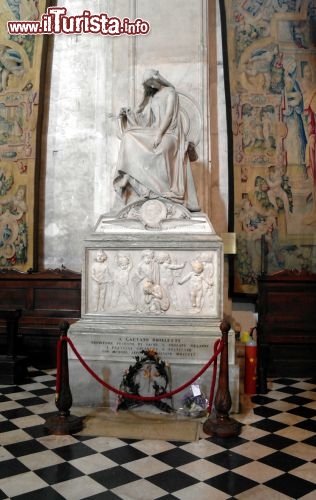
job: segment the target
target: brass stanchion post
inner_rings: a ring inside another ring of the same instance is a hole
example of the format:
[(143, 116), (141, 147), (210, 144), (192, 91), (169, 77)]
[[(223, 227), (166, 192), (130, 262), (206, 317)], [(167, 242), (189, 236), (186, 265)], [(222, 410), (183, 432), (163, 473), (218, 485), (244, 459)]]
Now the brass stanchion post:
[(57, 415), (48, 418), (45, 423), (45, 427), (50, 434), (63, 435), (72, 434), (82, 430), (84, 417), (78, 417), (70, 415), (70, 409), (72, 405), (72, 396), (69, 384), (68, 355), (67, 348), (67, 341), (63, 340), (67, 335), (69, 327), (69, 323), (65, 321), (60, 326), (61, 340), (62, 340), (61, 347), (61, 355), (60, 364), (57, 368), (61, 371), (56, 375), (60, 376), (60, 389), (59, 393), (56, 393), (56, 397), (55, 404), (59, 411)]
[(222, 334), (223, 349), (222, 349), (220, 361), (220, 367), (217, 390), (214, 403), (215, 409), (215, 415), (210, 415), (204, 423), (203, 427), (203, 431), (210, 436), (227, 437), (237, 436), (240, 432), (241, 428), (241, 424), (235, 420), (229, 417), (229, 413), (232, 403), (229, 387), (228, 358), (228, 333), (230, 329), (230, 324), (224, 320), (220, 326)]

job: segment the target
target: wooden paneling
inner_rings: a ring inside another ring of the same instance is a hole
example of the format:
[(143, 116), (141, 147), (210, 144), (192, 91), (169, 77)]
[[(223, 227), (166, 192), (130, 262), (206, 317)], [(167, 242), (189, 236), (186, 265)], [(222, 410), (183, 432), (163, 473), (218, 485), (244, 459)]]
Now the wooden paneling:
[(266, 392), (266, 376), (301, 377), (314, 377), (316, 372), (316, 275), (296, 272), (284, 271), (273, 275), (261, 276), (258, 281), (258, 368), (259, 392)]
[[(33, 273), (24, 273), (17, 271), (6, 271), (0, 272), (0, 310), (16, 308), (23, 310), (19, 324), (19, 348), (20, 354), (27, 355), (32, 363), (36, 366), (55, 366), (56, 354), (56, 344), (59, 333), (59, 325), (64, 320), (72, 323), (80, 318), (81, 292), (81, 274), (63, 269), (59, 270), (50, 270)], [(0, 326), (0, 352), (5, 354), (6, 346), (6, 339), (5, 322), (1, 321)]]

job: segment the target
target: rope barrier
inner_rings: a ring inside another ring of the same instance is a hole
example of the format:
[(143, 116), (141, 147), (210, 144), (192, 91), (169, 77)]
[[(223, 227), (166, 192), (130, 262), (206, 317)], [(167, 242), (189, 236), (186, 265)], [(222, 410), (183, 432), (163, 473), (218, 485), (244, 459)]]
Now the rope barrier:
[(109, 390), (122, 397), (140, 401), (146, 401), (150, 402), (168, 398), (182, 391), (192, 384), (209, 368), (212, 363), (214, 363), (214, 367), (212, 379), (209, 406), (211, 408), (214, 392), (216, 375), (217, 359), (223, 348), (223, 342), (221, 338), (217, 340), (214, 345), (214, 354), (210, 359), (199, 371), (199, 372), (188, 381), (179, 387), (167, 393), (155, 396), (142, 396), (129, 393), (120, 390), (112, 386), (100, 378), (90, 367), (82, 357), (71, 340), (66, 336), (61, 336), (57, 344), (57, 363), (56, 386), (56, 390), (57, 396), (60, 392), (61, 386), (61, 378), (60, 374), (61, 362), (61, 353), (62, 343), (66, 341), (82, 365), (95, 380)]
[(64, 337), (60, 337), (57, 343), (57, 359), (56, 366), (57, 364), (56, 381), (56, 394), (60, 394), (61, 386), (61, 378), (60, 373), (61, 375), (62, 358), (62, 354), (61, 350)]
[[(211, 413), (214, 395), (217, 371), (217, 360), (218, 356), (216, 356), (214, 360), (214, 364), (212, 378), (211, 382), (210, 393), (207, 410), (208, 413)], [(214, 347), (214, 354), (217, 350), (219, 345), (221, 345), (220, 347), (220, 351), (222, 351), (223, 347), (223, 343), (222, 339), (219, 339), (215, 342)]]

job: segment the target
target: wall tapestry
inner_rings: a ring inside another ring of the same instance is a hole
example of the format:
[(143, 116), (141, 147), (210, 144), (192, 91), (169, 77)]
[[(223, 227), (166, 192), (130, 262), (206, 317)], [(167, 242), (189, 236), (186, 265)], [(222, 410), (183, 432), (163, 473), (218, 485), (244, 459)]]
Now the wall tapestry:
[(273, 273), (284, 269), (316, 271), (316, 0), (224, 0), (226, 24), (231, 113), (233, 181), (234, 185), (234, 229), (237, 240), (237, 254), (234, 260), (233, 293), (253, 294), (257, 292), (256, 279), (262, 268), (261, 254), (264, 247), (266, 256), (266, 272)]
[(46, 1), (36, 0), (2, 0), (0, 10), (0, 267), (4, 269), (15, 268), (24, 271), (34, 266), (35, 262), (34, 249), (35, 223), (37, 194), (36, 189), (39, 165), (39, 149), (37, 145), (40, 136), (39, 123), (39, 111), (42, 97), (40, 91), (43, 56), (44, 37), (31, 35), (9, 35), (7, 28), (7, 20), (20, 20), (33, 21), (39, 19), (42, 13), (46, 12)]

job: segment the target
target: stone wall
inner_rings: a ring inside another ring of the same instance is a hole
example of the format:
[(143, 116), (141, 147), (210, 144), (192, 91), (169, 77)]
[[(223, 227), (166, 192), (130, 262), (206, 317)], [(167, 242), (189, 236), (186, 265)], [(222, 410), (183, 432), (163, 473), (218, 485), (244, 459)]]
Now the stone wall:
[[(45, 138), (42, 178), (41, 229), (43, 234), (40, 252), (40, 267), (55, 268), (62, 265), (81, 272), (83, 261), (83, 240), (91, 231), (100, 215), (108, 212), (117, 206), (112, 182), (119, 145), (117, 121), (109, 116), (118, 112), (122, 105), (132, 106), (139, 101), (142, 93), (141, 81), (144, 68), (154, 67), (176, 86), (178, 91), (191, 97), (200, 111), (201, 132), (198, 147), (199, 161), (193, 164), (193, 171), (202, 209), (209, 215), (217, 232), (226, 231), (227, 193), (226, 131), (222, 65), (220, 51), (216, 46), (220, 47), (219, 16), (216, 7), (217, 2), (202, 0), (160, 0), (154, 5), (146, 0), (110, 0), (101, 2), (90, 0), (89, 7), (91, 13), (107, 12), (109, 16), (136, 18), (141, 17), (151, 24), (151, 32), (146, 35), (113, 37), (89, 34), (71, 35), (55, 35), (52, 47), (51, 87), (48, 95), (47, 142)], [(68, 15), (80, 15), (88, 6), (82, 0), (62, 0), (56, 4), (66, 7)]]

